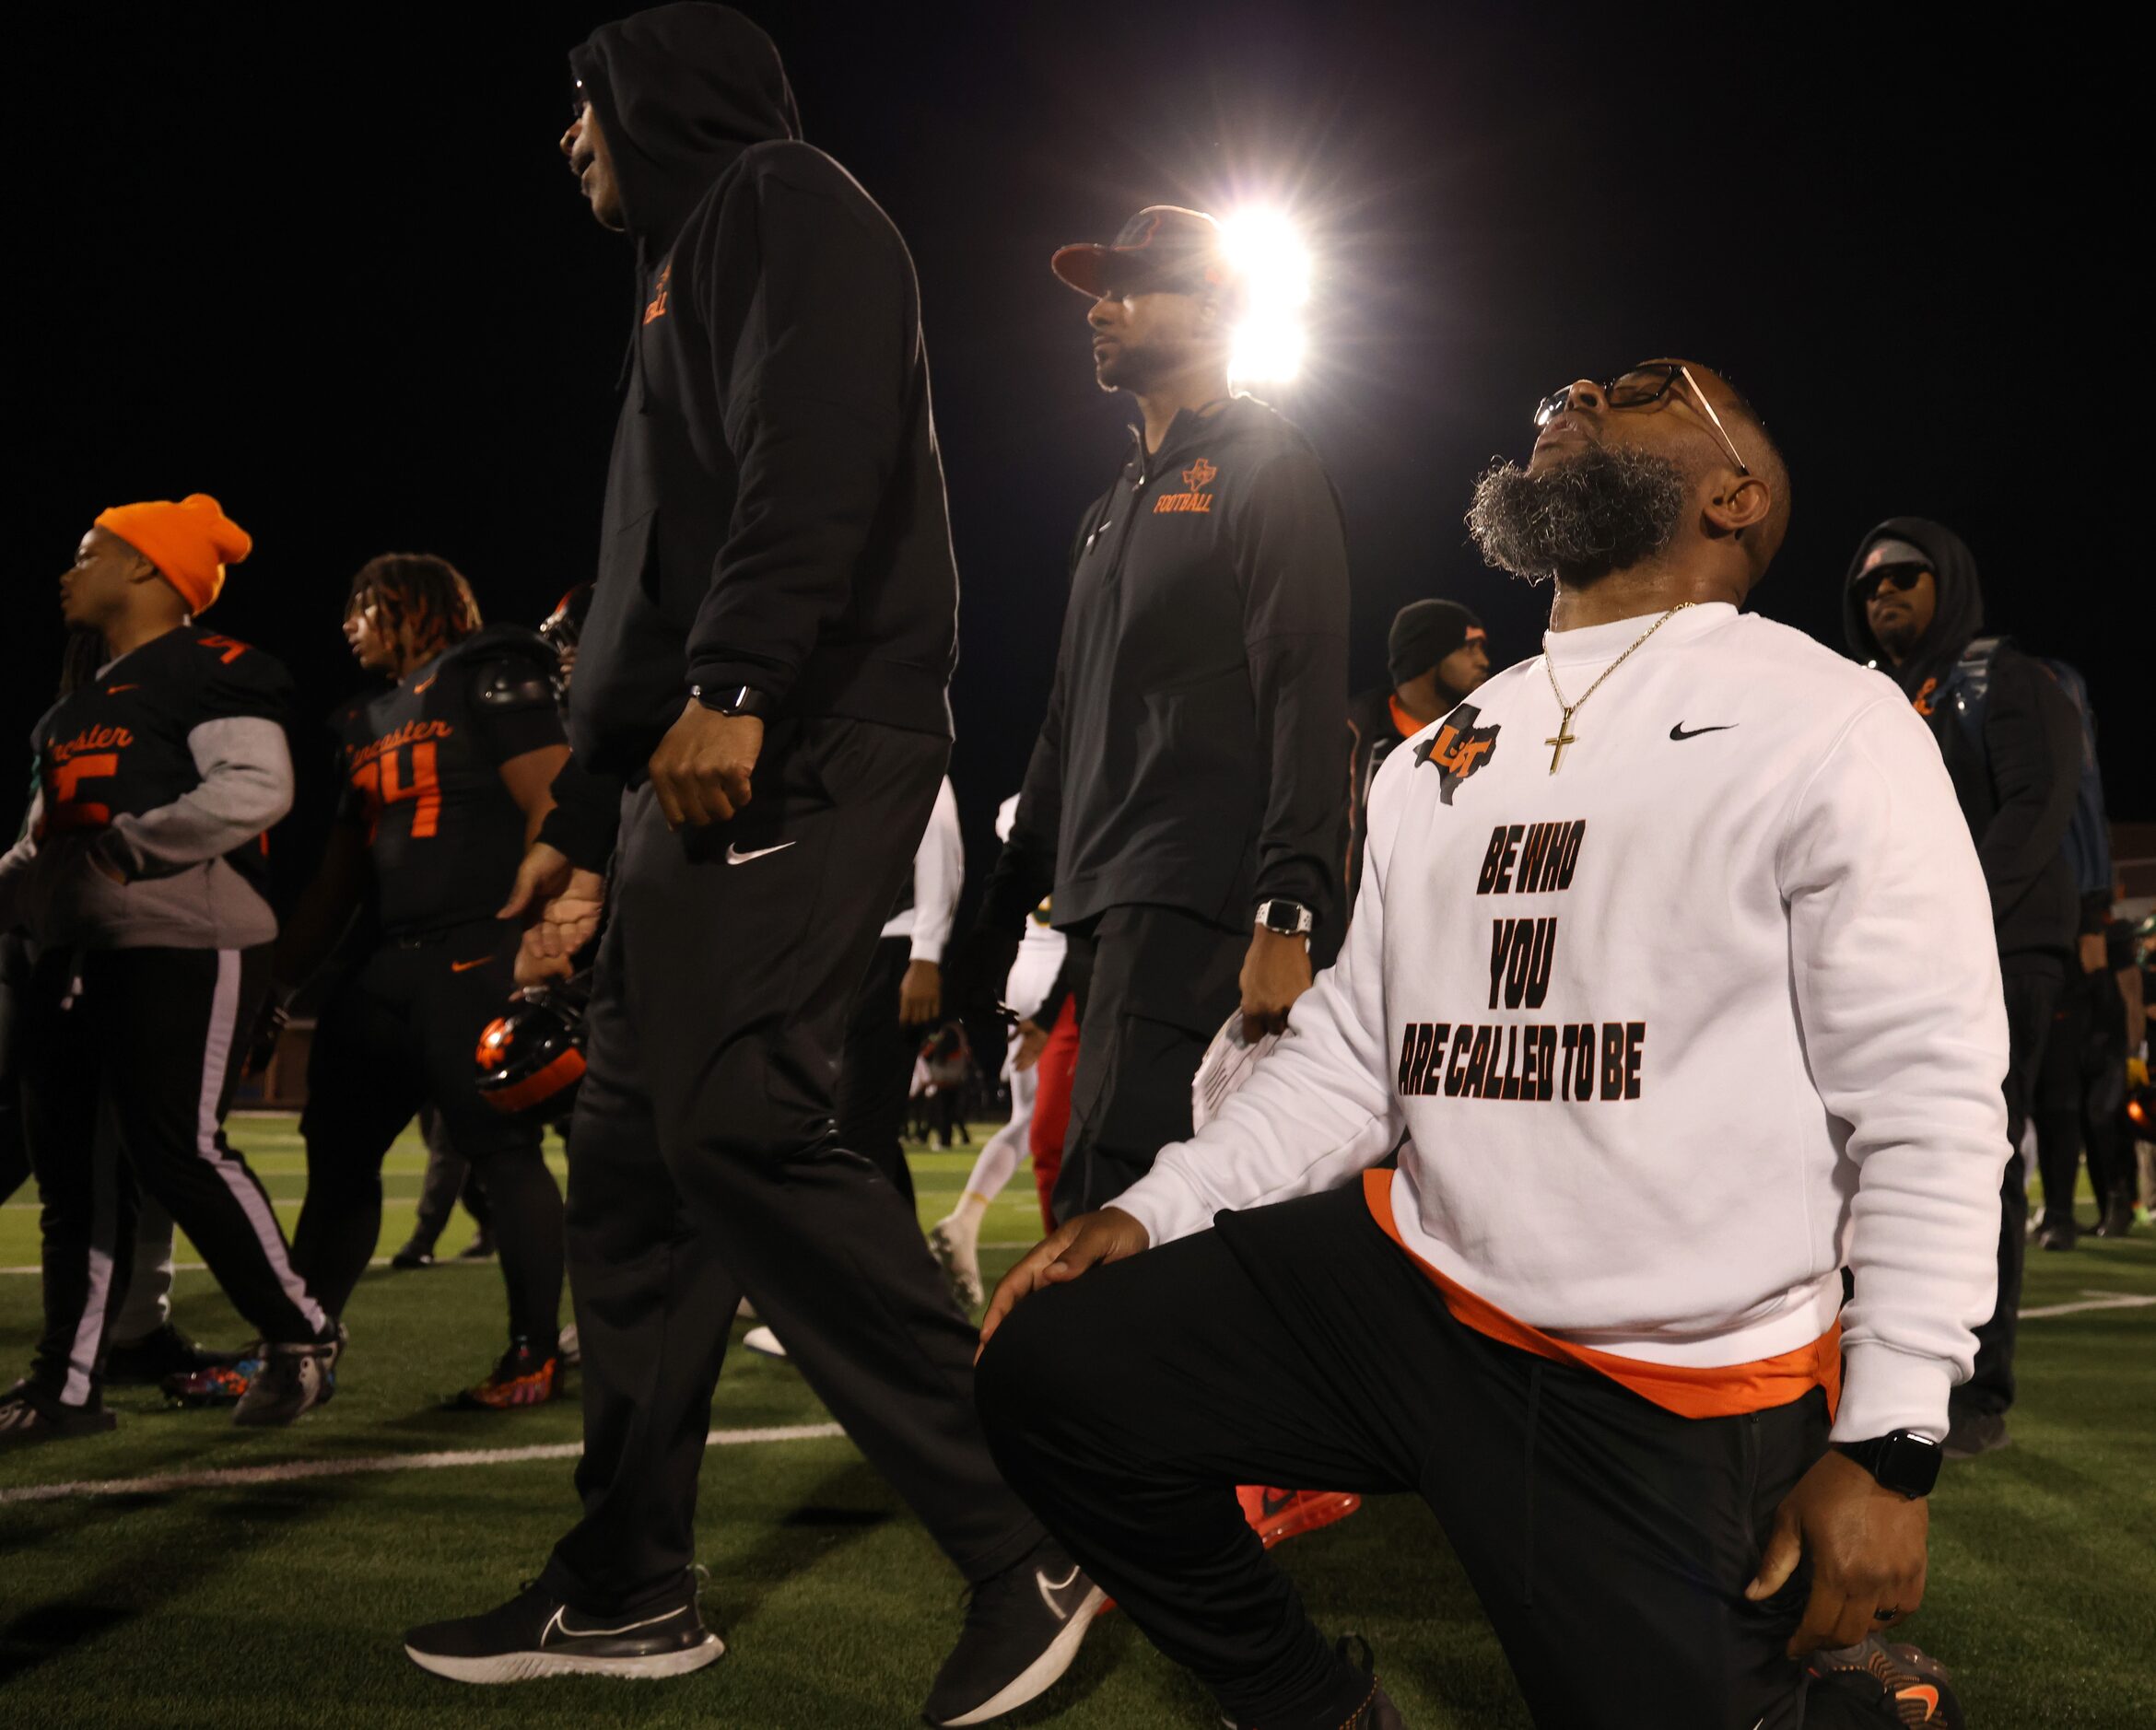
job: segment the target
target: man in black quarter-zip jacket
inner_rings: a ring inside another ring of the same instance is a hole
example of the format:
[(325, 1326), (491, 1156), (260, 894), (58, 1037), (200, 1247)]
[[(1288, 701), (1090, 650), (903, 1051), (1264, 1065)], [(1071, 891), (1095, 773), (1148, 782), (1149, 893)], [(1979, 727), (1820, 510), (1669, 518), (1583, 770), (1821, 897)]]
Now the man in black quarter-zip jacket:
[(978, 977), (1002, 975), (986, 951), (1015, 942), (1027, 912), (1052, 890), (1055, 925), (1070, 933), (1080, 993), (1080, 1053), (1055, 1210), (1060, 1219), (1102, 1207), (1149, 1169), (1155, 1151), (1191, 1134), (1190, 1084), (1208, 1041), (1239, 1000), (1249, 1034), (1279, 1030), (1310, 978), (1309, 935), (1340, 917), (1336, 847), (1343, 816), (1347, 571), (1338, 499), (1308, 439), (1270, 407), (1229, 390), (1228, 333), (1238, 287), (1210, 216), (1158, 205), (1134, 216), (1111, 246), (1066, 246), (1052, 260), (1059, 277), (1088, 297), (1096, 379), (1103, 389), (1132, 392), (1145, 423), (1114, 486), (1088, 510), (1079, 532), (1055, 681), (1012, 832), (991, 879), (980, 920)]
[(610, 919), (599, 941), (569, 1159), (568, 1256), (582, 1353), (585, 1448), (576, 1475), (583, 1513), (532, 1586), (492, 1612), (412, 1630), (405, 1649), (424, 1667), (465, 1682), (502, 1682), (562, 1672), (659, 1677), (700, 1668), (723, 1649), (698, 1612), (694, 1513), (714, 1388), (740, 1298), (750, 1297), (808, 1383), (909, 1503), (971, 1588), (965, 1629), (927, 1695), (932, 1724), (979, 1724), (1036, 1697), (1065, 1669), (1103, 1597), (999, 1478), (972, 1406), (972, 1329), (952, 1303), (910, 1207), (882, 1172), (833, 1132), (833, 1091), (849, 1009), (930, 818), (948, 755), (956, 587), (911, 258), (891, 221), (841, 166), (803, 141), (775, 45), (726, 6), (674, 4), (601, 27), (569, 59), (579, 88), (562, 149), (598, 221), (634, 241), (639, 278), (631, 366), (613, 451), (595, 592), (580, 638), (568, 724), (575, 761), (505, 913), (546, 900), (523, 957), (555, 964), (589, 937), (611, 851)]

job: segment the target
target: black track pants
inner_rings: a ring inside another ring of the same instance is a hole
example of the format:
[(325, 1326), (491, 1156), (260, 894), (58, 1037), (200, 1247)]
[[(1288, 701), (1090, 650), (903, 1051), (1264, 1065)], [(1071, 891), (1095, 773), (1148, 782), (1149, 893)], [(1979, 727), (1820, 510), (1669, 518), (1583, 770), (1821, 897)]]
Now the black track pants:
[(2113, 1023), (2117, 1005), (2094, 989), (2092, 976), (2069, 979), (2056, 1009), (2036, 1081), (2032, 1116), (2035, 1127), (2046, 1219), (2073, 1220), (2075, 1189), (2084, 1150), (2099, 1220), (2115, 1197), (2132, 1200), (2132, 1163), (2121, 1131), (2125, 1092), (2125, 1055)]
[(1803, 1681), (1782, 1650), (1801, 1611), (1807, 1575), (1763, 1606), (1743, 1601), (1777, 1502), (1824, 1450), (1828, 1423), (1823, 1393), (1748, 1416), (1697, 1420), (1674, 1415), (1596, 1373), (1496, 1343), (1454, 1320), (1435, 1288), (1377, 1225), (1358, 1186), (1220, 1218), (1216, 1227), (1033, 1295), (1014, 1310), (982, 1358), (977, 1395), (993, 1449), (1011, 1483), (1158, 1647), (1213, 1688), (1235, 1721), (1273, 1730), (1333, 1730), (1363, 1701), (1368, 1680), (1338, 1659), (1238, 1510), (1236, 1485), (1255, 1482), (1419, 1493), (1436, 1513), (1489, 1614), (1537, 1724), (1569, 1730), (1783, 1730), (1804, 1722)]
[(29, 952), (26, 941), (15, 932), (0, 933), (0, 1203), (8, 1199), (29, 1179), (30, 1168), (21, 1124), (20, 1062), (21, 1039), (27, 1010), (30, 970)]
[(48, 953), (38, 960), (29, 988), (21, 1076), (25, 1137), (41, 1191), (45, 1319), (32, 1377), (68, 1405), (97, 1403), (105, 1350), (126, 1297), (133, 1264), (139, 1193), (154, 1196), (192, 1241), (240, 1314), (270, 1342), (322, 1338), (325, 1314), (295, 1270), (266, 1192), (221, 1128), (246, 1036), (268, 984), (267, 946), (249, 951), (149, 948)]
[(469, 1163), (456, 1150), (439, 1114), (430, 1104), (422, 1107), (418, 1122), (429, 1155), (416, 1208), (412, 1242), (431, 1252), (461, 1199), (478, 1228), (486, 1230), (490, 1218), (483, 1185), (475, 1177)]
[(426, 942), (383, 944), (324, 1007), (309, 1060), (309, 1103), (300, 1126), (308, 1148), (309, 1195), (294, 1237), (295, 1258), (332, 1314), (342, 1314), (379, 1241), (382, 1161), (393, 1140), (424, 1104), (432, 1104), (455, 1150), (478, 1172), (491, 1207), (492, 1227), (509, 1294), (510, 1336), (548, 1347), (557, 1333), (565, 1256), (561, 1192), (543, 1159), (540, 1129), (496, 1112), (477, 1093), (475, 1057), (481, 1034), (514, 992), (511, 968), (520, 933), (509, 924), (488, 921), (453, 929)]
[(609, 923), (601, 943), (589, 1016), (588, 1068), (570, 1135), (568, 1220), (573, 1292), (583, 1355), (585, 1450), (577, 1473), (583, 1519), (557, 1547), (545, 1581), (582, 1611), (610, 1614), (675, 1594), (694, 1555), (694, 1511), (713, 1397), (739, 1296), (749, 1295), (809, 1384), (969, 1580), (981, 1580), (1025, 1556), (1041, 1528), (999, 1478), (972, 1407), (974, 1331), (952, 1303), (912, 1211), (870, 1161), (838, 1146), (831, 1128), (833, 1091), (848, 1008), (932, 809), (949, 747), (943, 739), (857, 721), (774, 721), (755, 772), (754, 801), (732, 822), (679, 836), (669, 830), (649, 786), (625, 799)]
[(845, 1030), (835, 1111), (838, 1143), (872, 1161), (911, 1206), (915, 1192), (900, 1143), (916, 1054), (924, 1029), (908, 1029), (900, 1021), (899, 990), (911, 956), (910, 938), (878, 939), (868, 971), (853, 996)]
[(2009, 957), (2004, 965), (2004, 989), (2010, 1036), (2010, 1069), (2004, 1083), (2012, 1151), (2002, 1176), (2000, 1233), (1998, 1247), (1998, 1288), (1993, 1315), (1974, 1330), (1978, 1347), (1971, 1378), (1954, 1389), (1950, 1405), (1956, 1414), (1998, 1415), (2010, 1409), (2016, 1394), (2014, 1361), (2026, 1245), (2027, 1169), (2021, 1144), (2064, 978), (2058, 964), (2041, 959), (2033, 964)]
[(1191, 1084), (1208, 1045), (1240, 999), (1239, 975), (1252, 938), (1249, 929), (1224, 929), (1179, 908), (1156, 906), (1114, 907), (1071, 934), (1072, 975), (1078, 985), (1080, 1043), (1064, 1149), (1052, 1202), (1059, 1221), (1106, 1206), (1148, 1171), (1159, 1149), (1192, 1133)]

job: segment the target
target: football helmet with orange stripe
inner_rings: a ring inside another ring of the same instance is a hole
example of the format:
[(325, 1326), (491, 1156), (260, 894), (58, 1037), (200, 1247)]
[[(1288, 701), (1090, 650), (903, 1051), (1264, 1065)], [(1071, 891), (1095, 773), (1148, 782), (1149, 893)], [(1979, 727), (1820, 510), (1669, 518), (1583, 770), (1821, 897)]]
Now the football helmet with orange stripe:
[(559, 1122), (568, 1116), (585, 1070), (584, 1017), (589, 975), (580, 975), (568, 981), (524, 988), (483, 1032), (475, 1055), (477, 1089), (488, 1104), (503, 1113), (542, 1123)]

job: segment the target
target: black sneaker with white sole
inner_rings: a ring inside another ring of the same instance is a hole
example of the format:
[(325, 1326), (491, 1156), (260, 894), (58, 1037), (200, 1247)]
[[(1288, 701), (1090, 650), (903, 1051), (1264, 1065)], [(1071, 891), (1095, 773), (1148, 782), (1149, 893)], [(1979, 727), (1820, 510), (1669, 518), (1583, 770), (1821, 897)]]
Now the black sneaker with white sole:
[(723, 1654), (724, 1642), (703, 1623), (694, 1588), (685, 1599), (613, 1616), (590, 1616), (574, 1609), (537, 1583), (531, 1583), (513, 1599), (483, 1615), (426, 1625), (408, 1631), (404, 1647), (414, 1663), (433, 1673), (469, 1684), (502, 1684), (565, 1675), (595, 1675), (634, 1679), (679, 1676), (705, 1666)]
[(962, 1634), (939, 1672), (923, 1712), (928, 1722), (942, 1727), (985, 1724), (1038, 1697), (1066, 1671), (1106, 1596), (1052, 1539), (1044, 1540), (1025, 1560), (972, 1588)]
[(100, 1404), (88, 1407), (68, 1406), (33, 1382), (23, 1380), (0, 1396), (0, 1449), (21, 1447), (108, 1432), (116, 1427), (116, 1417)]

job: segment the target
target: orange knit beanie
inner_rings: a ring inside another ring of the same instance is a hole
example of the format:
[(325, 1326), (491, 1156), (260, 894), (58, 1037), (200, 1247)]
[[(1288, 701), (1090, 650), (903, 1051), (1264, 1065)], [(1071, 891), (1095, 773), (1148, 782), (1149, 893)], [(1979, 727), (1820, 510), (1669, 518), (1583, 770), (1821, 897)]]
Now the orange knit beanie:
[(252, 538), (225, 515), (216, 497), (198, 492), (180, 501), (158, 500), (112, 507), (97, 516), (95, 523), (120, 537), (144, 555), (186, 602), (191, 614), (200, 614), (217, 598), (224, 582), (227, 565), (242, 562), (252, 551)]

